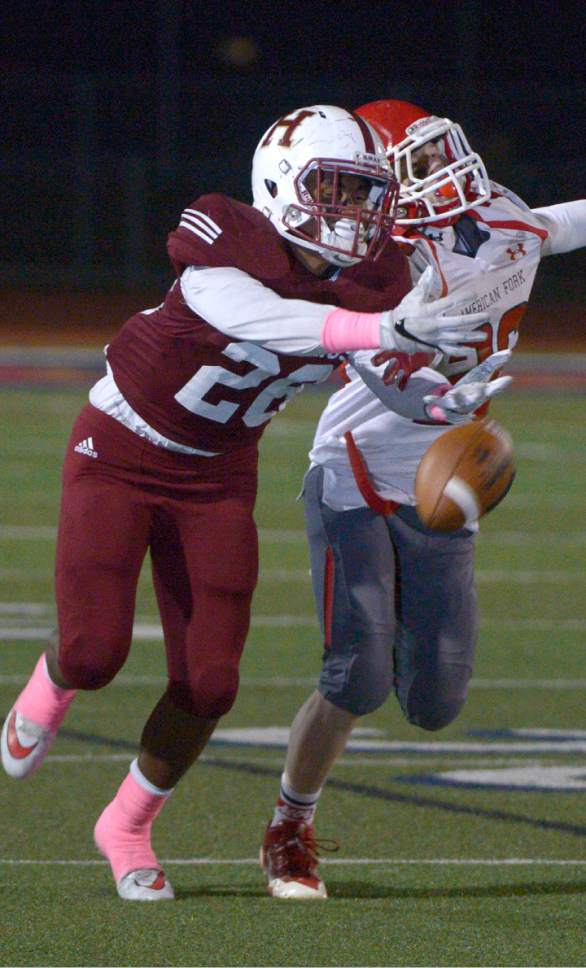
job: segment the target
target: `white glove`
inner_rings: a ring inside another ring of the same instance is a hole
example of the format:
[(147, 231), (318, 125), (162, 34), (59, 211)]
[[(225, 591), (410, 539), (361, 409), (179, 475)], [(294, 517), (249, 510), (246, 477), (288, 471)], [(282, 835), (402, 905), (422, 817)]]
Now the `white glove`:
[(396, 308), (381, 314), (381, 346), (386, 349), (394, 349), (410, 354), (431, 348), (439, 349), (447, 354), (453, 354), (464, 345), (484, 341), (486, 333), (479, 332), (477, 328), (487, 322), (489, 318), (487, 313), (475, 313), (447, 315), (448, 311), (474, 299), (474, 292), (463, 291), (430, 302), (430, 294), (433, 278), (433, 268), (428, 266), (413, 289), (407, 294)]
[(469, 422), (469, 415), (473, 413), (488, 400), (505, 389), (512, 381), (512, 377), (506, 376), (491, 380), (491, 376), (507, 362), (511, 355), (511, 350), (504, 350), (491, 355), (482, 363), (472, 369), (449, 390), (442, 396), (431, 394), (422, 398), (427, 412), (434, 420), (440, 418), (451, 424)]

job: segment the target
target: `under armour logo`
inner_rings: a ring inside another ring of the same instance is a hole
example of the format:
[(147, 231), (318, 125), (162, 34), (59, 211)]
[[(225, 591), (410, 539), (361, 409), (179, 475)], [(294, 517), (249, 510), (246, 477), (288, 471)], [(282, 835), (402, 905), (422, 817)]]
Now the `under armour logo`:
[(527, 254), (523, 243), (519, 242), (515, 246), (506, 248), (506, 252), (509, 254), (511, 261), (515, 261), (519, 257), (524, 256)]

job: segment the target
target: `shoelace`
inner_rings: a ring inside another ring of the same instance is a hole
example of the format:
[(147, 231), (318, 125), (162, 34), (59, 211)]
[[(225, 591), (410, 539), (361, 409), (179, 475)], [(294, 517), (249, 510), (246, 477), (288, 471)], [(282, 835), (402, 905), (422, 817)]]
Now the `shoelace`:
[(320, 856), (320, 851), (328, 853), (334, 853), (340, 850), (340, 845), (335, 839), (327, 838), (317, 839), (310, 835), (302, 837), (302, 841), (307, 850), (317, 862)]
[(275, 845), (274, 850), (275, 867), (277, 876), (284, 873), (300, 876), (313, 876), (315, 869), (319, 863), (320, 851), (333, 853), (338, 851), (340, 846), (338, 842), (332, 839), (323, 839), (317, 840), (306, 826), (296, 830), (291, 837), (282, 844)]

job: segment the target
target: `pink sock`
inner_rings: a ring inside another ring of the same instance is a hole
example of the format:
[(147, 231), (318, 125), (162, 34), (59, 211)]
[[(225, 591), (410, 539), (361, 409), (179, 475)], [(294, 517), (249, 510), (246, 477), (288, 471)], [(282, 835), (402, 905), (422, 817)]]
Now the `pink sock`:
[(109, 860), (116, 883), (127, 873), (134, 870), (161, 867), (151, 846), (151, 829), (153, 821), (161, 811), (171, 792), (152, 793), (143, 788), (130, 772), (121, 785), (114, 799), (104, 810), (98, 820), (94, 832), (94, 838), (99, 850)]
[(47, 668), (45, 654), (41, 654), (30, 679), (16, 701), (15, 708), (21, 715), (48, 730), (52, 732), (56, 732), (64, 717), (69, 706), (78, 691), (74, 689), (64, 689), (51, 682)]

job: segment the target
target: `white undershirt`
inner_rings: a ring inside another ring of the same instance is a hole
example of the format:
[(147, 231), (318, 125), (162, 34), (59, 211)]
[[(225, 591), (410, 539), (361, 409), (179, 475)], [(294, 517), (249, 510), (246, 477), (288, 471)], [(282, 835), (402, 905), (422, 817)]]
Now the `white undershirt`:
[(133, 409), (124, 398), (114, 380), (110, 366), (107, 363), (107, 374), (94, 385), (90, 391), (89, 396), (90, 403), (95, 407), (123, 424), (125, 427), (156, 446), (179, 453), (197, 456), (213, 457), (218, 456), (219, 452), (210, 452), (201, 450), (184, 445), (165, 437), (144, 421)]
[(211, 268), (191, 266), (185, 269), (180, 281), (182, 295), (190, 309), (224, 334), (238, 339), (257, 343), (276, 352), (293, 355), (327, 355), (320, 341), (324, 320), (336, 307), (332, 305), (314, 303), (307, 300), (284, 298), (246, 273), (233, 267)]

